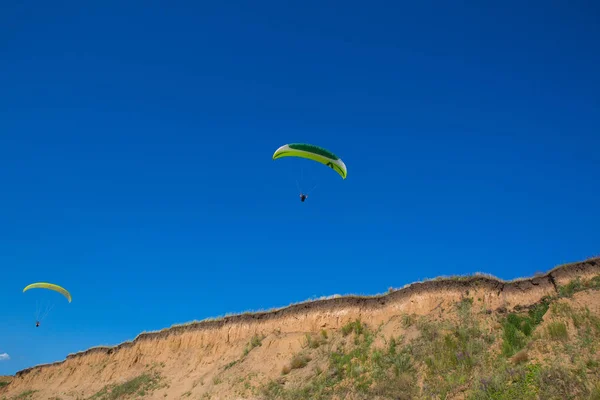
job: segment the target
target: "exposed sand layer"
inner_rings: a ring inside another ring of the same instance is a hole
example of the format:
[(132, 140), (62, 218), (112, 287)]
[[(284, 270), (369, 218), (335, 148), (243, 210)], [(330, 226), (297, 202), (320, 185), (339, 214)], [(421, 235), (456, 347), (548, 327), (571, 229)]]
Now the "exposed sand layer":
[[(257, 398), (240, 392), (232, 382), (235, 377), (251, 376), (255, 385), (281, 376), (281, 370), (295, 353), (301, 350), (306, 333), (335, 332), (348, 322), (359, 319), (371, 326), (385, 325), (384, 331), (394, 335), (400, 328), (390, 322), (406, 314), (443, 316), (443, 312), (466, 296), (479, 300), (473, 305), (480, 309), (499, 313), (526, 308), (537, 303), (546, 296), (557, 295), (557, 285), (565, 285), (574, 278), (588, 279), (600, 274), (600, 257), (558, 267), (544, 275), (508, 282), (485, 276), (446, 278), (417, 283), (384, 295), (369, 297), (350, 296), (307, 302), (268, 312), (250, 313), (181, 325), (155, 332), (141, 334), (132, 341), (113, 347), (98, 347), (70, 355), (63, 361), (29, 368), (18, 372), (8, 385), (0, 389), (0, 400), (3, 396), (8, 399), (31, 390), (30, 399), (86, 399), (101, 390), (108, 384), (119, 384), (149, 371), (158, 371), (164, 379), (143, 394), (143, 398), (154, 399), (203, 398), (204, 393), (211, 393), (211, 399), (243, 399)], [(598, 299), (583, 295), (571, 301), (583, 301), (596, 312), (600, 311)], [(263, 337), (261, 344), (241, 359), (249, 343), (255, 335)], [(403, 333), (410, 335), (410, 329)]]

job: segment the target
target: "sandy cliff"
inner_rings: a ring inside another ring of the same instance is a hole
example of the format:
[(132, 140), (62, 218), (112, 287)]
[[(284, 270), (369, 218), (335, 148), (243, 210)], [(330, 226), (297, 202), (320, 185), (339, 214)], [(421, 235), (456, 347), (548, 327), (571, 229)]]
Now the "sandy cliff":
[(477, 299), (472, 306), (481, 313), (504, 313), (529, 307), (541, 301), (544, 297), (557, 295), (557, 290), (577, 278), (587, 280), (600, 274), (600, 257), (581, 262), (558, 267), (544, 275), (508, 282), (484, 276), (437, 279), (411, 285), (384, 295), (371, 297), (341, 297), (298, 304), (268, 312), (245, 314), (171, 327), (162, 331), (142, 334), (133, 340), (110, 348), (100, 347), (67, 356), (66, 360), (47, 365), (36, 366), (17, 373), (10, 384), (0, 389), (0, 396), (8, 399), (19, 395), (34, 399), (86, 399), (94, 395), (99, 399), (107, 398), (111, 385), (123, 384), (137, 377), (142, 381), (138, 395), (144, 398), (161, 399), (181, 398), (242, 399), (260, 398), (257, 387), (272, 379), (277, 379), (292, 357), (306, 347), (306, 334), (320, 334), (332, 336), (348, 323), (357, 319), (372, 327), (380, 327), (384, 335), (410, 334), (410, 329), (402, 328), (399, 319), (406, 315), (442, 317), (454, 304), (467, 297)]

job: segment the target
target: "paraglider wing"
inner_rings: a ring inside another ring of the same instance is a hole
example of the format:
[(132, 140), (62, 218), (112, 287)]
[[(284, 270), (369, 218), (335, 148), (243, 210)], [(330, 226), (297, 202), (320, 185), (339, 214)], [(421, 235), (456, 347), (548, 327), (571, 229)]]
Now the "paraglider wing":
[(60, 293), (67, 298), (69, 303), (71, 302), (72, 298), (70, 293), (64, 288), (60, 286), (54, 284), (42, 282), (37, 282), (39, 283), (34, 283), (27, 286), (23, 289), (23, 293), (31, 289), (36, 288), (40, 288), (52, 290)]
[(334, 170), (344, 179), (346, 179), (347, 173), (347, 168), (343, 161), (333, 153), (321, 147), (309, 144), (299, 143), (293, 143), (284, 145), (278, 148), (273, 155), (273, 160), (284, 157), (292, 156), (310, 159), (328, 166)]

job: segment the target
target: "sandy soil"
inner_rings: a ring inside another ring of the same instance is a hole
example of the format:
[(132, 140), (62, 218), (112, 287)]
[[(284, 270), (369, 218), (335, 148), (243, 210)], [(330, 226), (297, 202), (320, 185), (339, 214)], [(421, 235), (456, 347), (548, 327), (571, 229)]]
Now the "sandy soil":
[[(0, 389), (0, 397), (10, 398), (32, 389), (31, 399), (49, 399), (56, 397), (62, 400), (86, 399), (110, 384), (121, 384), (141, 374), (156, 371), (164, 378), (142, 396), (148, 399), (253, 399), (252, 388), (270, 379), (302, 379), (301, 371), (292, 377), (282, 376), (281, 371), (306, 344), (306, 334), (322, 335), (321, 331), (333, 333), (348, 322), (359, 318), (370, 326), (380, 326), (385, 336), (405, 335), (408, 339), (419, 333), (413, 328), (404, 326), (402, 319), (406, 314), (427, 315), (433, 318), (444, 318), (453, 303), (467, 296), (474, 299), (474, 311), (501, 312), (535, 304), (545, 296), (556, 294), (556, 284), (564, 284), (576, 277), (589, 278), (600, 273), (600, 258), (556, 268), (546, 275), (506, 283), (489, 277), (479, 277), (435, 280), (414, 284), (400, 290), (376, 297), (345, 297), (308, 302), (269, 312), (233, 316), (222, 319), (177, 326), (157, 332), (142, 334), (134, 340), (112, 348), (93, 348), (83, 352), (70, 355), (63, 361), (48, 365), (37, 366), (18, 372), (9, 385)], [(587, 306), (596, 313), (600, 313), (599, 295), (583, 292), (566, 301), (578, 306)], [(254, 335), (262, 338), (262, 343), (243, 356)]]

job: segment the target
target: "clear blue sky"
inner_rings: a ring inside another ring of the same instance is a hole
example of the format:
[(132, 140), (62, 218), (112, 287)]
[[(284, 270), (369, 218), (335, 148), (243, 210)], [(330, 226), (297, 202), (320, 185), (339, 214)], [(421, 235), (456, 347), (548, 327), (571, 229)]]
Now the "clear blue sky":
[[(283, 306), (315, 296), (352, 293), (375, 294), (424, 278), (484, 271), (509, 280), (598, 254), (600, 155), (599, 7), (593, 2), (505, 2), (491, 6), (438, 2), (204, 2), (112, 1), (94, 2), (3, 2), (0, 11), (0, 303), (0, 353), (9, 353), (11, 360), (0, 361), (0, 375), (36, 364), (63, 359), (67, 354), (96, 345), (119, 343), (145, 331), (222, 314)], [(333, 150), (347, 163), (349, 175), (345, 181), (325, 166), (291, 159), (271, 160), (274, 149), (287, 142), (311, 142)], [(20, 293), (24, 285), (36, 281), (54, 281), (72, 290), (73, 302), (38, 292)], [(38, 330), (34, 326), (35, 299), (56, 299), (56, 307)], [(304, 205), (298, 200), (295, 179), (319, 185)]]

